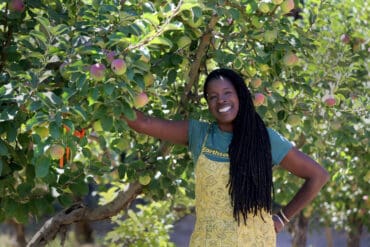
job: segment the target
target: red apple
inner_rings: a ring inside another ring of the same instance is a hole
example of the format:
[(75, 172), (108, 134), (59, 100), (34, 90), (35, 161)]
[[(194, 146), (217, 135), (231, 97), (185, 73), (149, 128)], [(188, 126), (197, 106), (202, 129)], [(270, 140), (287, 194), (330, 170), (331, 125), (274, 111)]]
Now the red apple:
[(13, 11), (19, 12), (23, 12), (25, 10), (25, 6), (22, 0), (11, 0), (9, 3), (9, 9)]
[(254, 100), (254, 104), (255, 106), (259, 106), (263, 104), (265, 99), (265, 96), (261, 93), (256, 93), (255, 96)]
[(254, 88), (258, 88), (260, 85), (261, 87), (262, 81), (260, 78), (253, 78), (251, 82), (251, 86)]
[(50, 148), (50, 150), (49, 148), (51, 158), (55, 160), (62, 158), (65, 152), (65, 150), (63, 146), (59, 144), (53, 144)]
[(97, 64), (91, 65), (90, 70), (90, 75), (92, 79), (96, 81), (100, 81), (104, 80), (105, 76), (105, 69), (106, 69), (104, 65), (100, 63), (95, 63)]
[(281, 4), (280, 6), (283, 13), (285, 14), (290, 12), (295, 7), (294, 0), (284, 0)]
[(299, 60), (296, 54), (292, 52), (288, 52), (283, 58), (283, 63), (287, 66), (293, 66), (297, 64)]
[(134, 103), (135, 107), (139, 107), (138, 108), (145, 106), (148, 103), (149, 99), (146, 93), (143, 92), (139, 94), (134, 98)]
[(127, 67), (125, 61), (122, 59), (114, 59), (111, 64), (111, 68), (116, 75), (123, 75), (126, 71)]
[(336, 101), (334, 97), (333, 96), (329, 96), (329, 97), (325, 99), (325, 102), (327, 106), (331, 107), (335, 105), (336, 103)]
[(350, 43), (350, 39), (349, 35), (345, 34), (342, 34), (341, 37), (341, 41), (345, 44), (349, 44)]

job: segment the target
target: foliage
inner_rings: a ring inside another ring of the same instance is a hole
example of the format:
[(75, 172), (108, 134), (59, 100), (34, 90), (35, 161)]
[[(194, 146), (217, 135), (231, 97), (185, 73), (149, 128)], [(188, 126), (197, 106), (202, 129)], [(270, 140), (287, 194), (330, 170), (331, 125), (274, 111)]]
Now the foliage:
[[(328, 210), (322, 213), (326, 223), (334, 222), (338, 227), (349, 223), (347, 215), (358, 214), (358, 220), (368, 224), (370, 219), (359, 214), (368, 212), (369, 183), (366, 168), (368, 161), (369, 120), (366, 114), (369, 110), (368, 51), (369, 33), (366, 12), (368, 4), (361, 1), (305, 1), (305, 5), (295, 0), (296, 7), (304, 10), (297, 16), (285, 15), (279, 6), (270, 2), (261, 9), (260, 1), (226, 1), (220, 0), (198, 1), (161, 1), (67, 0), (47, 1), (27, 0), (23, 11), (16, 11), (10, 8), (10, 1), (1, 1), (0, 6), (0, 137), (0, 220), (15, 218), (18, 222), (27, 223), (29, 216), (38, 217), (53, 213), (56, 203), (65, 207), (89, 193), (89, 185), (94, 184), (103, 199), (111, 200), (117, 191), (131, 182), (150, 177), (149, 184), (144, 186), (144, 194), (150, 200), (159, 201), (167, 199), (180, 192), (193, 198), (193, 164), (185, 147), (175, 146), (163, 151), (164, 142), (131, 131), (120, 116), (134, 118), (135, 96), (145, 91), (150, 101), (141, 110), (151, 115), (173, 119), (189, 118), (210, 119), (202, 94), (202, 84), (207, 73), (217, 67), (230, 67), (242, 73), (253, 94), (262, 93), (267, 98), (257, 109), (268, 125), (276, 129), (307, 153), (322, 163), (332, 173), (332, 181), (312, 205), (315, 209), (322, 208)], [(285, 204), (296, 191), (300, 182), (277, 169), (274, 173), (277, 203)], [(111, 58), (123, 59), (127, 68), (123, 74), (111, 70)], [(53, 144), (60, 144), (66, 152), (61, 159), (53, 159), (50, 154)], [(106, 70), (99, 76), (90, 67), (97, 64)], [(324, 100), (331, 95), (336, 101), (335, 106), (328, 106)], [(286, 55), (294, 53), (299, 61), (286, 59)], [(155, 208), (143, 209), (142, 214), (157, 212)], [(349, 42), (341, 40), (341, 34), (348, 34)], [(261, 79), (261, 85), (253, 86), (253, 79)], [(204, 38), (207, 33), (212, 35), (209, 44)], [(313, 208), (308, 206), (307, 215), (311, 214)], [(335, 10), (340, 5), (341, 13)], [(189, 73), (192, 67), (198, 69)]]
[(136, 212), (130, 208), (123, 219), (123, 215), (117, 215), (111, 220), (118, 225), (115, 229), (107, 234), (105, 238), (107, 246), (115, 247), (116, 246), (138, 246), (143, 247), (158, 246), (162, 247), (173, 246), (175, 245), (169, 241), (168, 231), (172, 228), (174, 221), (174, 216), (170, 211), (171, 202), (160, 201), (162, 202), (152, 202), (146, 205), (137, 205), (138, 211)]

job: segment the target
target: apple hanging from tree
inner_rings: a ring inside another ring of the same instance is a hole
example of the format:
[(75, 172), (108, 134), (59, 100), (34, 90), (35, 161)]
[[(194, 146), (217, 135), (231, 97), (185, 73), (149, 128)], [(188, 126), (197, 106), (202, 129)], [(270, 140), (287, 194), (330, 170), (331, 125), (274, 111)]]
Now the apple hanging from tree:
[(145, 86), (148, 87), (152, 85), (154, 81), (155, 78), (154, 78), (153, 74), (149, 73), (145, 74), (143, 78), (144, 80)]
[(283, 57), (283, 63), (287, 66), (293, 66), (297, 64), (299, 60), (296, 54), (290, 51)]
[(295, 7), (294, 0), (284, 0), (281, 4), (280, 6), (283, 13), (286, 14), (290, 12)]
[(139, 177), (139, 182), (140, 184), (146, 186), (144, 185), (148, 185), (151, 181), (151, 177), (148, 175), (144, 175)]
[(11, 0), (9, 3), (9, 9), (13, 11), (20, 12), (20, 13), (24, 11), (25, 10), (25, 6), (23, 1), (21, 0)]
[(325, 104), (330, 107), (332, 107), (336, 104), (336, 100), (335, 99), (333, 96), (330, 96), (325, 99)]
[(254, 102), (253, 100), (255, 106), (259, 106), (263, 104), (265, 99), (265, 96), (261, 93), (256, 93), (254, 98)]
[(278, 33), (276, 29), (272, 29), (274, 30), (266, 30), (264, 34), (264, 38), (265, 42), (269, 43), (273, 43), (276, 39), (278, 35)]
[(148, 103), (149, 99), (146, 93), (144, 92), (141, 93), (135, 96), (134, 101), (134, 105), (139, 108), (144, 106)]
[(279, 91), (285, 88), (284, 87), (284, 86), (282, 82), (278, 80), (276, 80), (272, 83), (272, 87), (276, 90)]
[(345, 34), (342, 34), (340, 40), (341, 38), (341, 41), (345, 44), (349, 44), (350, 43), (350, 39), (349, 35)]
[(49, 150), (51, 158), (54, 160), (57, 160), (62, 158), (65, 152), (65, 150), (63, 146), (59, 144), (53, 144), (50, 148)]
[(126, 71), (127, 67), (125, 61), (122, 59), (114, 59), (111, 64), (111, 68), (113, 72), (117, 75), (123, 75)]
[(253, 78), (251, 82), (251, 86), (254, 88), (257, 88), (261, 86), (262, 82), (263, 81), (259, 78)]
[(90, 70), (90, 75), (93, 80), (98, 81), (103, 81), (105, 78), (105, 72), (106, 68), (105, 68), (104, 64), (98, 63), (91, 65)]
[(268, 4), (269, 3), (263, 2), (261, 3), (260, 4), (258, 8), (262, 13), (268, 13), (270, 10), (270, 8)]

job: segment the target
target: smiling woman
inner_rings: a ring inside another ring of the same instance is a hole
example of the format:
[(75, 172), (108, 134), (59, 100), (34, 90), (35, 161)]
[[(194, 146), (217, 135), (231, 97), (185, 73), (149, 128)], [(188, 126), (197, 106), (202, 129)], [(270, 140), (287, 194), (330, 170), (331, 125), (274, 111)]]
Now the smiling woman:
[(207, 88), (205, 96), (208, 103), (209, 110), (216, 119), (218, 124), (219, 128), (224, 131), (232, 131), (232, 121), (235, 119), (239, 109), (239, 102), (236, 90), (232, 84), (229, 80), (220, 76), (220, 79), (215, 79), (207, 83), (206, 82)]
[[(190, 247), (201, 246), (276, 246), (276, 233), (280, 232), (293, 216), (300, 212), (317, 194), (328, 179), (328, 173), (317, 163), (309, 157), (296, 149), (292, 144), (273, 129), (267, 128), (255, 109), (251, 95), (241, 76), (233, 70), (227, 69), (218, 69), (211, 72), (206, 79), (204, 86), (204, 93), (210, 112), (216, 121), (212, 123), (190, 120), (172, 121), (144, 115), (142, 112), (137, 111), (137, 118), (132, 121), (124, 118), (130, 127), (136, 131), (177, 144), (187, 145), (192, 155), (195, 166), (196, 223), (190, 242)], [(276, 214), (272, 217), (272, 166), (278, 165), (306, 181), (291, 201)]]

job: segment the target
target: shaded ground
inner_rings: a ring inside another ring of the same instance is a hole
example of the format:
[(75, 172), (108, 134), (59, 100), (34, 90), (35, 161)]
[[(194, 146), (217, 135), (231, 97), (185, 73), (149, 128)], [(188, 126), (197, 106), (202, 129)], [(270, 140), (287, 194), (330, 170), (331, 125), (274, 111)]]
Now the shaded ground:
[[(195, 215), (187, 215), (177, 222), (174, 226), (173, 232), (171, 235), (171, 241), (175, 243), (176, 247), (188, 247), (190, 236), (193, 230), (195, 219)], [(316, 229), (309, 233), (306, 247), (324, 247), (328, 246), (325, 234), (325, 229), (319, 227), (311, 226), (310, 229)], [(7, 224), (0, 224), (0, 247), (9, 247), (14, 246), (11, 239), (4, 237), (12, 235), (12, 229)], [(94, 231), (94, 235), (103, 236), (107, 231), (111, 230), (112, 226), (108, 219), (103, 221), (95, 222), (92, 225)], [(336, 231), (331, 228), (331, 232), (333, 241), (333, 247), (347, 247), (346, 242), (347, 238), (345, 233)], [(277, 247), (291, 247), (291, 237), (289, 233), (284, 231), (277, 236)], [(360, 247), (370, 247), (370, 233), (366, 228), (361, 237)], [(42, 223), (30, 226), (26, 228), (29, 235), (40, 228)], [(94, 245), (90, 245), (90, 247), (101, 247), (96, 242)], [(52, 247), (60, 245), (56, 245), (51, 245)], [(70, 246), (67, 243), (66, 246)]]
[[(171, 236), (171, 240), (175, 243), (177, 247), (188, 247), (189, 239), (194, 226), (195, 220), (194, 215), (187, 215), (174, 225), (174, 232)], [(311, 232), (308, 236), (307, 247), (323, 247), (327, 246), (327, 242), (325, 234), (325, 230), (321, 228), (315, 228), (318, 230)], [(344, 232), (340, 232), (333, 230), (331, 230), (333, 241), (333, 247), (347, 247), (346, 242), (346, 235)], [(277, 240), (277, 247), (291, 247), (291, 237), (289, 233), (284, 231), (278, 235)], [(362, 234), (360, 246), (363, 247), (370, 247), (370, 234), (367, 230)]]

